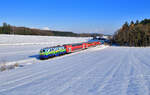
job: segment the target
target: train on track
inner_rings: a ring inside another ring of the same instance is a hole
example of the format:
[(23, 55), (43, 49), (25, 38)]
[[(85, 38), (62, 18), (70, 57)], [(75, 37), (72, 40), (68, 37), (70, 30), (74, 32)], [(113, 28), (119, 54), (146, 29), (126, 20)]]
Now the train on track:
[(60, 46), (48, 47), (44, 48), (40, 50), (40, 59), (47, 59), (53, 57), (62, 55), (72, 53), (76, 51), (87, 49), (87, 48), (92, 47), (99, 45), (103, 44), (102, 43), (101, 41), (97, 40), (98, 41), (93, 41), (80, 43), (74, 44), (68, 44)]

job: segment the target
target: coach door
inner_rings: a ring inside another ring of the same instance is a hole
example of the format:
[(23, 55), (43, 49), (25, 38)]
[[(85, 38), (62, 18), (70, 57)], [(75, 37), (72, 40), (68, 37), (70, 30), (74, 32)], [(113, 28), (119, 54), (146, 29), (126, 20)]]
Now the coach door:
[(86, 48), (88, 48), (88, 44), (86, 44)]
[(71, 52), (71, 48), (69, 48), (69, 52)]
[(85, 45), (83, 43), (83, 49), (85, 49)]

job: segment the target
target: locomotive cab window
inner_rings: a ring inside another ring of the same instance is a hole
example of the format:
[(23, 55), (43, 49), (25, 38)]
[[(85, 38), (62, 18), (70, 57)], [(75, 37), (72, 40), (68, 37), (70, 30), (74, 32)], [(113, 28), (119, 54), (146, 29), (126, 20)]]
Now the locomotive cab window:
[(45, 50), (42, 50), (42, 52), (45, 52)]

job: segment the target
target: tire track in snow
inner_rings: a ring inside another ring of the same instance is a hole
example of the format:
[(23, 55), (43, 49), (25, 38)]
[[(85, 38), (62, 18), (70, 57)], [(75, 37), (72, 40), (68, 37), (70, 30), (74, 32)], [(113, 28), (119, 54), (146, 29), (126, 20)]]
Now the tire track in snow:
[[(127, 56), (126, 56), (123, 54), (119, 60), (119, 63), (118, 61), (116, 66), (111, 72), (104, 80), (102, 84), (100, 86), (97, 91), (97, 95), (99, 92), (99, 94), (104, 95), (110, 95), (108, 94), (115, 95), (120, 93), (122, 92), (118, 92), (121, 90), (118, 91), (117, 89), (119, 89), (122, 87), (118, 88), (122, 80), (118, 79), (120, 80), (116, 79), (115, 80), (115, 75), (116, 77), (118, 72), (119, 74), (119, 71), (123, 69), (124, 68), (122, 68), (124, 64), (121, 62), (125, 61)], [(112, 86), (116, 85), (115, 86), (115, 87)], [(121, 73), (123, 73), (122, 71)]]
[[(147, 60), (149, 60), (148, 55), (147, 57), (147, 52), (144, 52), (144, 54), (141, 54), (139, 51), (137, 56), (136, 54), (136, 57), (138, 60), (142, 68), (143, 67), (142, 69), (141, 67), (141, 72), (143, 72), (143, 76), (147, 82), (146, 83), (148, 87), (149, 91), (150, 91), (150, 66)], [(144, 57), (144, 55), (145, 55), (145, 56)], [(149, 92), (149, 93), (150, 93), (150, 92)]]
[[(113, 76), (113, 74), (117, 69), (119, 66), (120, 65), (115, 63), (117, 63), (117, 60), (114, 60), (113, 61), (109, 61), (107, 62), (113, 62), (113, 66), (112, 63), (109, 64), (111, 64), (108, 70), (108, 66), (106, 70), (108, 71), (102, 73), (105, 74), (98, 80), (97, 81), (95, 80), (94, 79), (95, 83), (93, 86), (95, 86), (88, 90), (90, 93), (95, 93), (95, 95), (99, 95), (98, 92), (100, 86), (102, 85), (102, 86), (107, 83), (107, 82), (110, 78), (112, 74)], [(114, 57), (117, 57), (113, 55), (113, 58), (114, 59)], [(106, 81), (106, 79), (107, 79), (107, 80)]]
[[(102, 95), (120, 95), (118, 94), (122, 95), (126, 95), (126, 93), (128, 86), (128, 84), (129, 80), (128, 82), (129, 78), (128, 77), (129, 71), (125, 72), (124, 66), (125, 68), (126, 66), (125, 65), (127, 64), (121, 64), (120, 68), (115, 72), (111, 80), (108, 81), (106, 86), (103, 88), (102, 89), (100, 93)], [(127, 70), (130, 69), (129, 67)]]
[(145, 95), (149, 95), (149, 90), (146, 84), (146, 80), (145, 79), (142, 71), (140, 70), (144, 68), (140, 68), (142, 67), (140, 62), (139, 61), (139, 60), (136, 56), (138, 55), (135, 55), (135, 51), (131, 51), (130, 55), (132, 62), (133, 70), (134, 70), (131, 75), (129, 83), (129, 87), (127, 93), (129, 95), (137, 94), (142, 95), (144, 92)]
[(63, 86), (58, 89), (61, 89), (57, 91), (57, 90), (53, 93), (57, 93), (61, 95), (64, 95), (66, 91), (67, 89), (67, 91), (76, 84), (80, 82), (82, 79), (87, 77), (88, 79), (87, 75), (88, 77), (88, 74), (94, 71), (99, 67), (97, 66), (104, 64), (104, 62), (108, 62), (113, 60), (113, 57), (111, 57), (111, 58), (103, 60), (100, 62), (99, 61), (99, 57), (96, 62), (95, 64), (94, 62), (94, 66), (92, 63), (92, 66), (85, 66), (87, 67), (86, 70), (87, 71), (82, 71), (81, 74), (76, 76), (77, 77), (79, 77), (79, 79), (75, 80), (71, 80), (64, 84), (64, 85), (68, 85), (64, 87), (65, 86)]
[[(72, 92), (74, 92), (74, 94), (78, 94), (77, 95), (81, 93), (84, 95), (88, 95), (85, 93), (89, 92), (91, 94), (92, 92), (94, 95), (95, 95), (97, 94), (94, 94), (95, 92), (96, 87), (97, 89), (97, 82), (93, 88), (92, 85), (93, 87), (93, 83), (94, 81), (98, 82), (95, 80), (101, 81), (99, 79), (103, 78), (99, 76), (98, 77), (94, 75), (95, 76), (91, 76), (92, 73), (96, 73), (95, 74), (99, 72), (96, 72), (100, 69), (102, 69), (102, 68), (98, 68), (99, 67), (100, 67), (100, 66), (105, 64), (106, 65), (107, 64), (108, 66), (105, 67), (108, 67), (109, 65), (109, 69), (108, 68), (106, 72), (103, 72), (104, 76), (107, 72), (108, 73), (117, 65), (113, 64), (114, 65), (111, 64), (110, 66), (110, 63), (105, 63), (106, 62), (110, 62), (108, 61), (114, 62), (115, 60), (114, 59), (114, 55), (112, 58), (107, 60), (107, 59), (104, 60), (100, 63), (102, 64), (99, 64), (96, 66), (95, 67), (98, 67), (92, 71), (90, 72), (86, 75), (84, 76), (86, 77), (82, 78), (78, 81), (77, 81), (71, 85), (74, 86), (74, 84), (77, 88), (76, 87), (74, 91), (72, 88)], [(83, 80), (88, 81), (88, 85), (86, 81), (86, 85), (84, 82), (85, 81)], [(61, 94), (65, 95), (65, 91), (62, 93)], [(66, 91), (68, 91), (67, 88)]]
[(137, 51), (137, 55), (134, 55), (137, 57), (141, 64), (146, 65), (144, 66), (148, 67), (149, 70), (150, 66), (150, 64), (145, 60), (149, 60), (149, 57), (150, 55), (146, 54), (148, 53), (146, 52), (142, 54), (138, 52)]

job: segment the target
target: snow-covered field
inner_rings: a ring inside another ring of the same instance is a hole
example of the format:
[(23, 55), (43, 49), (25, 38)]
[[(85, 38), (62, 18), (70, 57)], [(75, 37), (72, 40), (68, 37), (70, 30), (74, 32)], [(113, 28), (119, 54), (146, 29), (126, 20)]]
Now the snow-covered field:
[[(150, 48), (137, 48), (131, 47), (133, 48), (123, 47), (112, 47), (98, 46), (93, 48), (63, 56), (58, 57), (47, 60), (42, 61), (38, 60), (33, 60), (28, 58), (21, 61), (30, 62), (35, 62), (36, 64), (27, 65), (13, 70), (3, 71), (5, 72), (0, 72), (0, 95), (150, 95), (150, 56), (149, 51), (150, 53)], [(41, 46), (33, 45), (28, 47), (24, 46), (13, 47), (20, 51), (15, 54), (19, 55), (22, 50), (22, 55), (30, 50), (29, 48), (33, 48), (37, 49)], [(9, 54), (4, 48), (0, 51), (5, 51)], [(15, 55), (14, 51), (11, 53)], [(36, 56), (37, 55), (33, 55), (33, 58)], [(33, 54), (36, 52), (33, 50)], [(7, 48), (10, 46), (6, 46)], [(21, 49), (19, 47), (23, 47)]]
[(84, 51), (74, 53), (70, 55), (63, 56), (43, 61), (36, 64), (29, 65), (24, 67), (9, 71), (1, 72), (0, 75), (0, 95), (150, 95), (150, 61), (149, 56), (150, 48), (134, 48), (110, 47), (103, 49), (100, 47), (94, 47), (96, 48), (91, 48)]
[(25, 35), (27, 36), (21, 35), (4, 35), (6, 34), (2, 35), (1, 33), (0, 38), (0, 46), (5, 45), (44, 45), (49, 44), (47, 45), (51, 45), (55, 46), (53, 45), (63, 44), (74, 43), (86, 41), (90, 38), (88, 37), (83, 37), (85, 38), (81, 37), (64, 37), (48, 36), (33, 36), (27, 35), (29, 36)]

